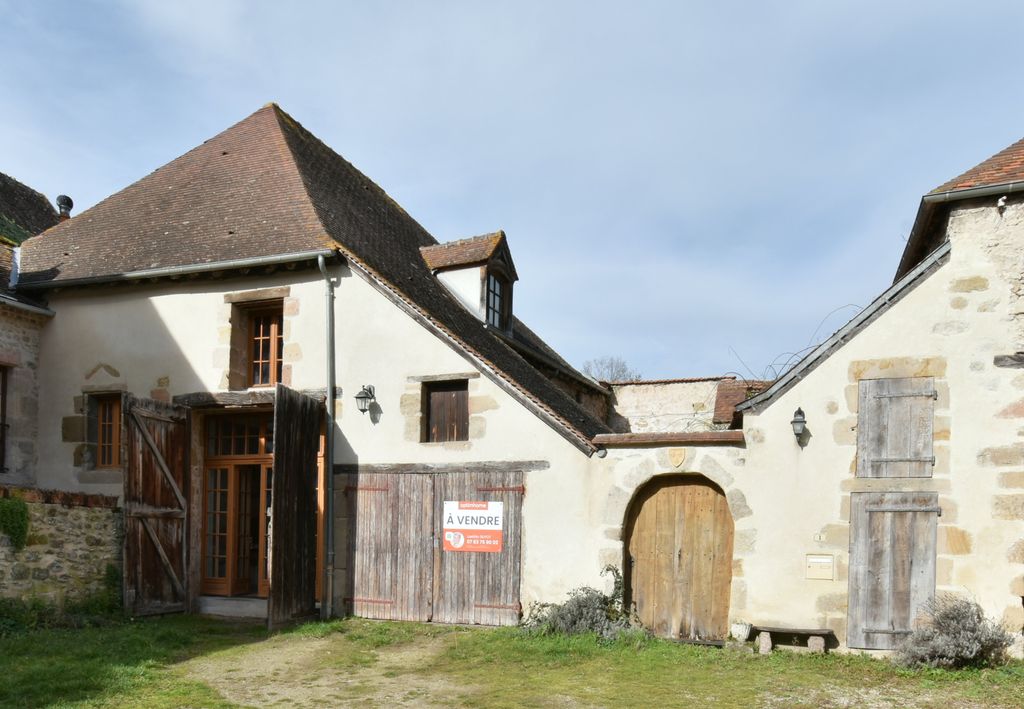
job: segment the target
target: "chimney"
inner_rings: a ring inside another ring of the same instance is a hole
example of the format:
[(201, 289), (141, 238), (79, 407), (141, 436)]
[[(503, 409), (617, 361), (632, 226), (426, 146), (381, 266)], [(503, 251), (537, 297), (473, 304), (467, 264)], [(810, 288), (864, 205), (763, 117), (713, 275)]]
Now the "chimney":
[(59, 220), (62, 222), (70, 219), (70, 212), (74, 205), (73, 201), (68, 195), (59, 195), (56, 199), (56, 203), (59, 209)]

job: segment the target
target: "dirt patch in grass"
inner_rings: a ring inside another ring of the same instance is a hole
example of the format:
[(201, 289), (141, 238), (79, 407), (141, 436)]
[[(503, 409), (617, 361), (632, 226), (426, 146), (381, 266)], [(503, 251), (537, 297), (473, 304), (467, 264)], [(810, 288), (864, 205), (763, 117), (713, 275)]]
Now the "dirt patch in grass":
[(206, 684), (232, 703), (258, 707), (283, 706), (310, 707), (356, 705), (410, 707), (444, 707), (457, 703), (464, 690), (441, 675), (422, 672), (446, 649), (449, 637), (456, 629), (435, 626), (402, 628), (403, 624), (355, 622), (329, 624), (275, 636), (260, 644), (242, 649), (231, 649), (190, 660), (179, 668), (185, 678)]

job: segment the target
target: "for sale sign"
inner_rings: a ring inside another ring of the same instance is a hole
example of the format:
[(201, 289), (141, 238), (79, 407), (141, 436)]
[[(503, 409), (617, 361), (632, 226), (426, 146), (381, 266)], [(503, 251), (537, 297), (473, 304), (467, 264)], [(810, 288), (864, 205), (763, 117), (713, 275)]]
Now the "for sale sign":
[(443, 550), (454, 552), (501, 552), (503, 541), (503, 501), (443, 501)]

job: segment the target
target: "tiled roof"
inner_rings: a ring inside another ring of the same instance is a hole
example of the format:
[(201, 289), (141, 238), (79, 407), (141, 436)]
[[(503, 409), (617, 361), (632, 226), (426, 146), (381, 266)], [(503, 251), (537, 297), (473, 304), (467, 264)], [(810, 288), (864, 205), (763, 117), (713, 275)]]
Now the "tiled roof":
[(24, 244), (21, 283), (58, 286), (70, 279), (110, 277), (135, 271), (335, 248), (471, 354), (480, 358), (519, 393), (568, 429), (577, 440), (584, 442), (611, 429), (590, 415), (458, 303), (427, 267), (419, 249), (437, 245), (436, 240), (373, 182), (272, 103), (217, 136), (86, 211)]
[(1024, 181), (1024, 138), (957, 177), (934, 189), (930, 194), (973, 188), (998, 185), (1011, 182)]
[(499, 230), (493, 233), (434, 245), (421, 247), (420, 251), (428, 267), (432, 270), (486, 263), (490, 259), (505, 240), (505, 233)]
[(771, 381), (753, 380), (730, 380), (720, 381), (717, 390), (713, 422), (717, 424), (734, 424), (735, 410), (736, 406), (752, 396), (768, 388), (772, 383)]
[(40, 233), (58, 222), (58, 215), (53, 206), (45, 196), (3, 173), (0, 173), (0, 237), (16, 245), (28, 238)]

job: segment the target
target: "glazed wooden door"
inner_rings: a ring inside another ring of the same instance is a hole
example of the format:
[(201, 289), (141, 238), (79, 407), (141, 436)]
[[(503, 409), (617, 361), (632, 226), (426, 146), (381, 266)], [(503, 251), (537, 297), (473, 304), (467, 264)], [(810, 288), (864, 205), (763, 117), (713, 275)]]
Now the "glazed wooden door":
[(127, 457), (124, 512), (124, 605), (132, 615), (146, 615), (184, 611), (187, 603), (187, 509), (189, 432), (187, 408), (126, 395), (124, 401), (124, 428), (127, 435)]
[(316, 494), (317, 461), (321, 424), (322, 402), (278, 383), (276, 389), (274, 419), (274, 456), (271, 486), (270, 553), (270, 591), (268, 607), (268, 627), (273, 628), (315, 617), (317, 499)]
[(627, 601), (633, 604), (642, 623), (659, 636), (692, 640), (719, 640), (727, 636), (732, 566), (733, 522), (725, 496), (718, 488), (700, 478), (672, 477), (652, 482), (642, 490), (631, 507), (627, 535), (628, 562), (627, 575)]

